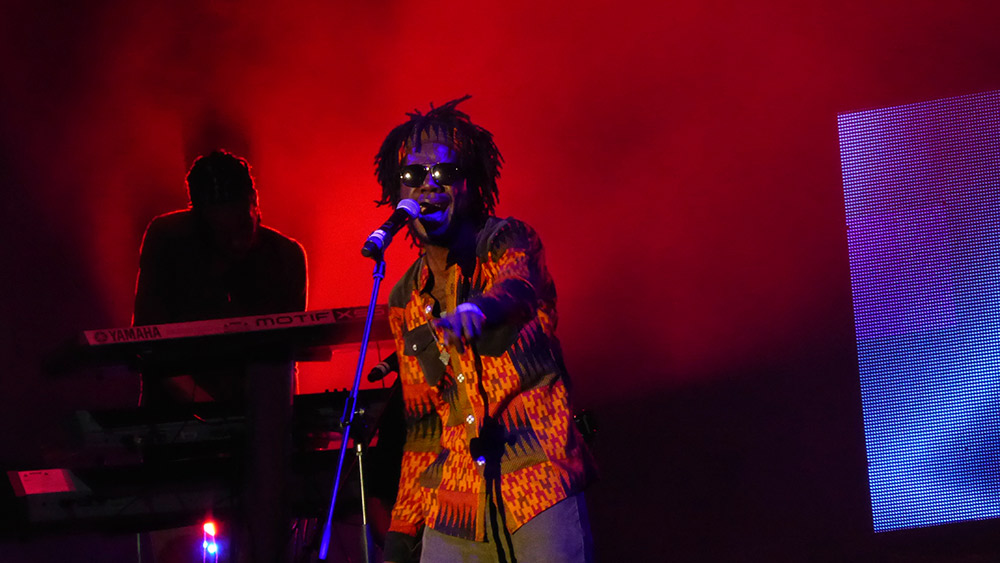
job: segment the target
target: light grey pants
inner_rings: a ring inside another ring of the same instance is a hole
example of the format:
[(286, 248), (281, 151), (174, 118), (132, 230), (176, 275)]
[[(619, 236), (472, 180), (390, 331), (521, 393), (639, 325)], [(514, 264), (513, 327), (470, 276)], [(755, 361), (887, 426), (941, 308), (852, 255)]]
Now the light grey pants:
[[(593, 563), (593, 548), (589, 522), (583, 492), (556, 504), (533, 518), (512, 534), (509, 543), (501, 525), (501, 544), (499, 548), (495, 540), (489, 513), (486, 522), (487, 542), (477, 542), (457, 538), (426, 528), (423, 533), (421, 563), (499, 563), (502, 551), (505, 563)], [(512, 543), (513, 557), (509, 550)]]

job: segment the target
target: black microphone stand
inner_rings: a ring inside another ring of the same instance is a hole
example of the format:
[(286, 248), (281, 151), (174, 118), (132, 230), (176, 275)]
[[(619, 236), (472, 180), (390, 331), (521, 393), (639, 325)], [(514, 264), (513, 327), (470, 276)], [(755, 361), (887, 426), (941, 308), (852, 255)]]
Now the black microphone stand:
[[(373, 287), (362, 337), (359, 358), (352, 390), (346, 402), (341, 420), (342, 440), (338, 464), (326, 521), (318, 556), (320, 560), (326, 560), (328, 553), (334, 508), (339, 489), (348, 441), (351, 437), (357, 411), (357, 401), (362, 373), (378, 294), (381, 283), (385, 276), (385, 264), (381, 250), (371, 256), (376, 262), (373, 274)], [(366, 445), (367, 437), (363, 440), (359, 433), (354, 439), (358, 461), (363, 537), (363, 554), (365, 563), (373, 563), (372, 554), (372, 536), (367, 517), (363, 468), (363, 451)]]

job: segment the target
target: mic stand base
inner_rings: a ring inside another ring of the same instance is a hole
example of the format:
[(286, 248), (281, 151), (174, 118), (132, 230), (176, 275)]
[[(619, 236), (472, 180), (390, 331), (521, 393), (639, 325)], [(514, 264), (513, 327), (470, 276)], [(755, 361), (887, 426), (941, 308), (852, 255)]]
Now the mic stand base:
[(362, 373), (364, 365), (379, 288), (385, 276), (385, 263), (380, 252), (377, 257), (373, 275), (373, 287), (366, 318), (355, 377), (351, 394), (347, 399), (341, 421), (342, 431), (342, 442), (327, 517), (319, 550), (318, 559), (325, 561), (328, 553), (331, 534), (333, 513), (342, 477), (344, 461), (349, 439), (353, 437), (357, 448), (363, 525), (363, 551), (366, 563), (373, 563), (371, 534), (368, 526), (362, 463), (362, 453), (367, 437), (353, 436), (352, 430), (357, 412), (357, 401)]

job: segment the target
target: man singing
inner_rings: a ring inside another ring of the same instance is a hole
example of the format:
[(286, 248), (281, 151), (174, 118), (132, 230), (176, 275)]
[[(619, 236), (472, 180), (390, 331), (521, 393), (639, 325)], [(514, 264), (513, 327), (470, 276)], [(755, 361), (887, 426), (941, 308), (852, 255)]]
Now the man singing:
[(568, 393), (568, 380), (556, 334), (556, 295), (537, 233), (521, 221), (492, 215), (498, 198), (497, 185), (502, 159), (490, 132), (472, 123), (467, 115), (455, 108), (468, 96), (410, 117), (388, 134), (375, 160), (377, 177), (383, 191), (379, 204), (396, 204), (404, 198), (418, 201), (421, 215), (409, 228), (422, 253), (390, 292), (389, 304), (406, 410), (407, 432), (399, 489), (386, 542), (385, 561), (420, 561), (427, 563), (460, 561), (587, 562), (592, 560), (590, 532), (582, 490), (592, 475), (590, 457), (574, 424)]

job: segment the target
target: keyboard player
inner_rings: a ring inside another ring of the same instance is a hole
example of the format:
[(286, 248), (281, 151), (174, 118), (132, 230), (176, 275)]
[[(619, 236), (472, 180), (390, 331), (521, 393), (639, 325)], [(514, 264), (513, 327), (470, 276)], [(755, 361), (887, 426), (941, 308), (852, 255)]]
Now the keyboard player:
[[(299, 243), (262, 224), (256, 188), (247, 161), (225, 151), (216, 151), (196, 159), (187, 175), (190, 208), (158, 216), (148, 225), (142, 243), (136, 287), (133, 325), (144, 325), (300, 311), (306, 308), (306, 254)], [(239, 400), (243, 392), (242, 377), (222, 375), (216, 371), (204, 377), (164, 378), (145, 377), (142, 404), (149, 406), (194, 399)]]
[[(133, 326), (300, 311), (305, 310), (307, 293), (306, 255), (300, 243), (262, 224), (256, 187), (247, 160), (221, 150), (196, 158), (186, 177), (190, 201), (189, 208), (158, 216), (149, 223), (142, 242), (136, 286)], [(251, 427), (243, 486), (246, 521), (238, 525), (240, 560), (277, 562), (287, 524), (283, 486), (287, 460), (289, 445), (291, 403), (294, 381), (294, 363), (289, 362), (253, 363), (190, 370), (186, 375), (144, 372), (141, 405), (156, 408), (207, 400), (232, 401), (245, 405)], [(158, 559), (161, 563), (173, 559), (165, 552)]]

